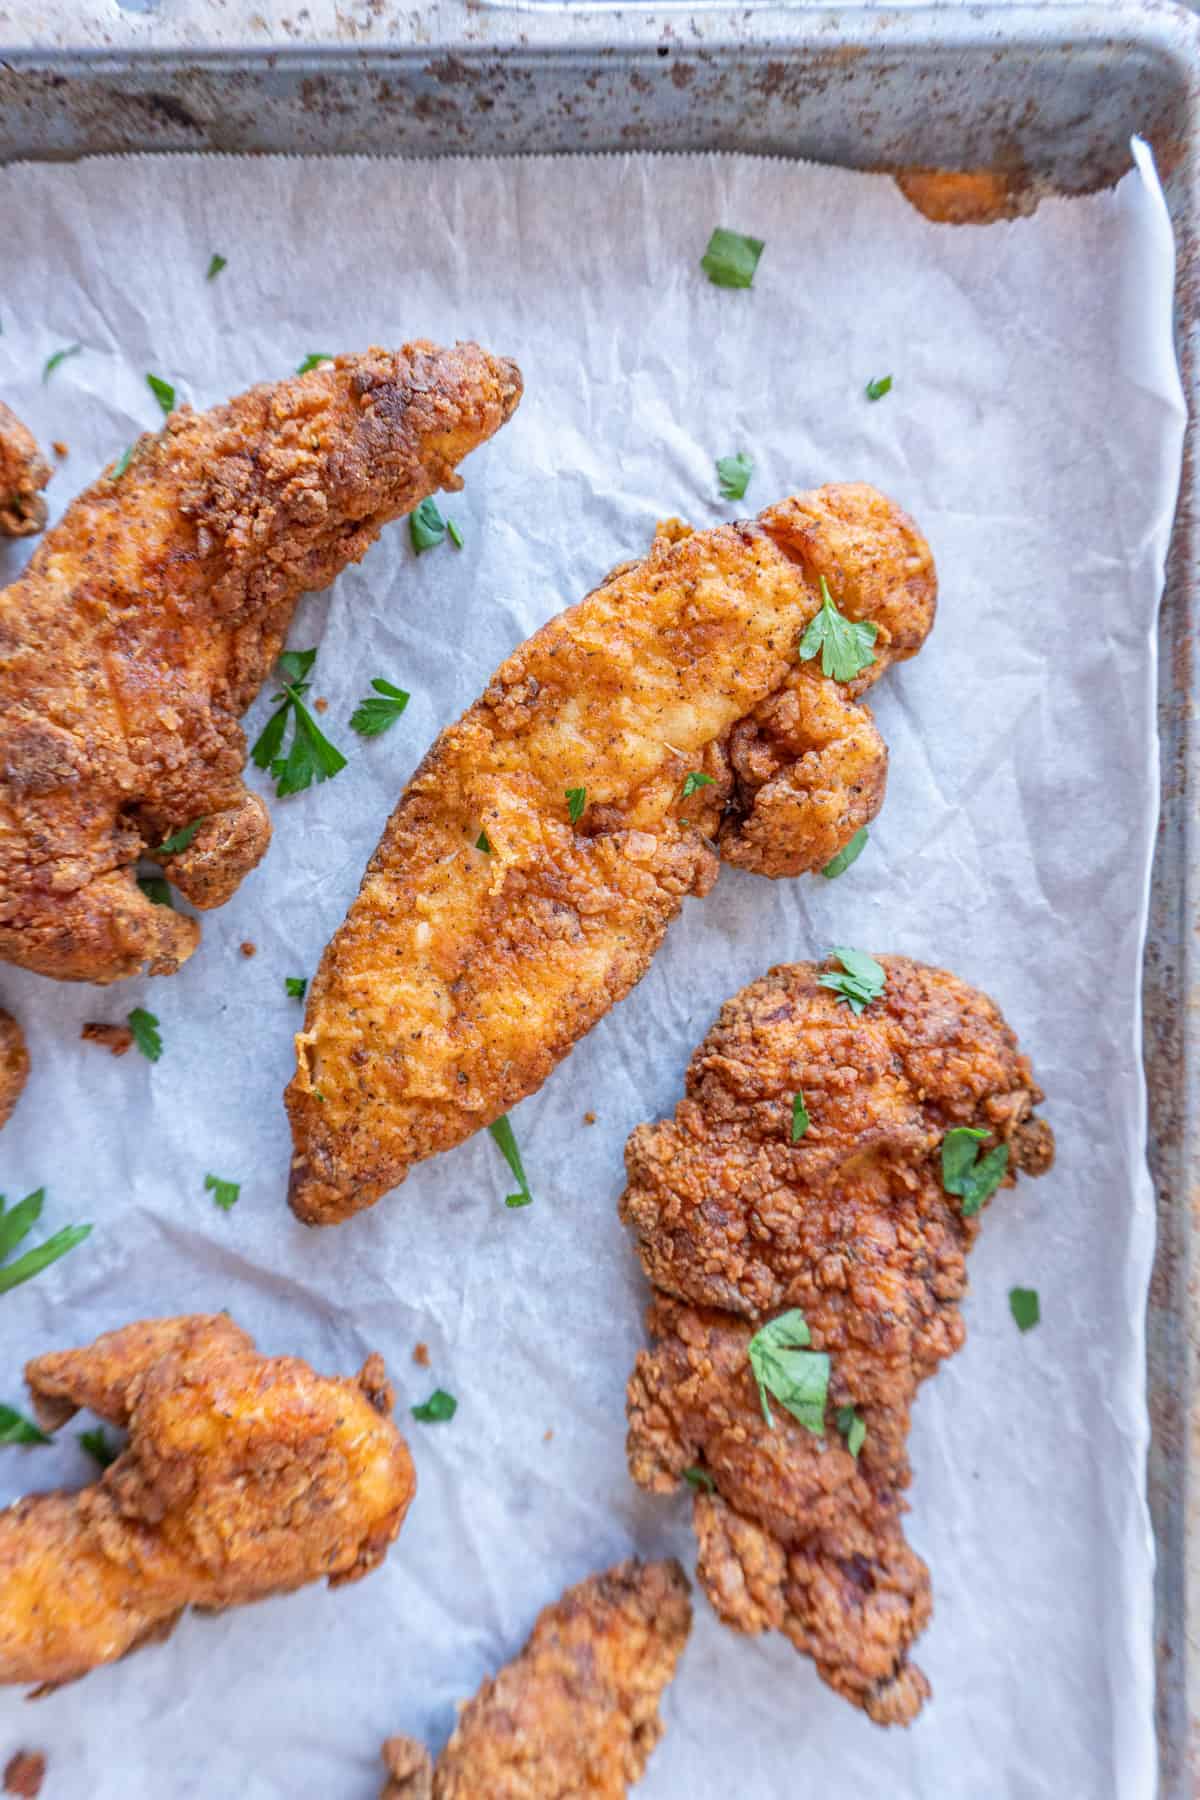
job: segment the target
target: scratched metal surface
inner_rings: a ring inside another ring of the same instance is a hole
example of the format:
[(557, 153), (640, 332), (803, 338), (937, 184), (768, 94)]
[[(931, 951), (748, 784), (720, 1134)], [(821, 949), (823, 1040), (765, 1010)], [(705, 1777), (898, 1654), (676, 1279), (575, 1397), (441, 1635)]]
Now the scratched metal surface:
[[(1011, 205), (1032, 205), (1042, 191), (1081, 192), (1106, 184), (1127, 166), (1129, 134), (1138, 130), (1153, 142), (1178, 231), (1178, 329), (1189, 394), (1197, 392), (1199, 28), (1187, 11), (1162, 4), (800, 7), (495, 5), (439, 0), (418, 10), (362, 0), (0, 0), (0, 161), (130, 151), (469, 153), (720, 148), (787, 154), (865, 168), (997, 170)], [(1162, 811), (1145, 966), (1146, 1069), (1151, 1103), (1150, 1159), (1159, 1198), (1159, 1243), (1149, 1308), (1150, 1497), (1157, 1538), (1158, 1715), (1162, 1800), (1194, 1800), (1200, 1788), (1200, 1263), (1193, 1243), (1200, 1224), (1200, 812), (1195, 655), (1199, 604), (1195, 444), (1190, 434), (1161, 628)]]

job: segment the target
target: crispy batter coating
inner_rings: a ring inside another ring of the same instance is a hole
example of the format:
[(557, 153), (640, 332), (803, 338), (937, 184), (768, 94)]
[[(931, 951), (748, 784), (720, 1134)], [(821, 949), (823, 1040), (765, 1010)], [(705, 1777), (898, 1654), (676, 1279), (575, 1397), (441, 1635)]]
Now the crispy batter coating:
[[(930, 1691), (908, 1650), (932, 1613), (928, 1569), (905, 1542), (901, 1523), (910, 1476), (907, 1440), (916, 1388), (965, 1340), (959, 1302), (966, 1291), (966, 1257), (980, 1226), (941, 1185), (940, 1146), (947, 1129), (968, 1125), (1009, 1146), (1008, 1188), (1018, 1171), (1040, 1175), (1053, 1161), (1053, 1133), (1032, 1112), (1042, 1096), (1012, 1032), (990, 999), (942, 971), (899, 957), (885, 957), (886, 990), (859, 1018), (818, 982), (818, 964), (781, 965), (730, 1000), (692, 1060), (675, 1118), (636, 1128), (629, 1141), (621, 1218), (634, 1229), (643, 1266), (657, 1291), (647, 1319), (655, 1348), (640, 1355), (628, 1389), (628, 1464), (637, 1483), (655, 1492), (673, 1491), (688, 1468), (702, 1467), (716, 1485), (693, 1502), (701, 1583), (723, 1621), (745, 1632), (779, 1630), (814, 1660), (821, 1678), (881, 1724), (910, 1723)], [(774, 1429), (767, 1428), (748, 1355), (749, 1340), (767, 1319), (801, 1308), (815, 1348), (831, 1355), (825, 1436), (817, 1437), (773, 1401)], [(834, 1423), (841, 1407), (856, 1407), (868, 1433), (857, 1460)], [(793, 1095), (803, 1092), (811, 1123), (798, 1144), (791, 1141)]]
[(28, 1497), (0, 1514), (0, 1682), (58, 1685), (168, 1633), (188, 1605), (221, 1610), (327, 1578), (331, 1586), (358, 1579), (381, 1562), (402, 1524), (416, 1484), (407, 1446), (391, 1419), (393, 1396), (380, 1357), (371, 1356), (356, 1379), (319, 1377), (299, 1358), (261, 1356), (246, 1333), (223, 1314), (144, 1321), (103, 1336), (88, 1348), (39, 1357), (25, 1371), (40, 1422), (54, 1430), (84, 1406), (129, 1431), (129, 1444), (95, 1484), (77, 1493), (56, 1492)]
[(542, 1612), (523, 1651), (462, 1708), (458, 1726), (434, 1768), (424, 1747), (404, 1737), (390, 1739), (382, 1751), (389, 1776), (382, 1800), (585, 1800), (620, 1800), (640, 1778), (664, 1730), (657, 1708), (691, 1631), (691, 1607), (686, 1577), (676, 1560), (649, 1564), (631, 1560), (574, 1587)]
[(40, 491), (50, 481), (52, 470), (41, 454), (35, 438), (25, 425), (4, 403), (0, 401), (0, 536), (14, 538), (33, 535), (42, 530), (46, 522), (47, 508)]
[(30, 1063), (24, 1036), (19, 1023), (4, 1009), (0, 1007), (0, 1130), (6, 1124), (23, 1090), (28, 1078)]
[[(929, 549), (910, 519), (874, 489), (851, 484), (791, 498), (743, 523), (695, 534), (676, 524), (661, 529), (646, 559), (623, 567), (585, 601), (551, 621), (501, 666), (482, 698), (435, 742), (394, 812), (352, 907), (312, 980), (288, 1101), (295, 1147), (290, 1202), (307, 1223), (330, 1224), (379, 1199), (418, 1161), (463, 1140), (537, 1088), (581, 1036), (639, 980), (686, 896), (710, 890), (721, 858), (775, 877), (821, 868), (879, 808), (886, 778), (886, 750), (860, 695), (891, 663), (916, 653), (933, 623), (936, 583)], [(853, 682), (840, 685), (797, 657), (797, 638), (818, 607), (822, 573), (844, 614), (877, 622), (876, 661)], [(586, 788), (586, 809), (573, 825), (565, 790)], [(711, 780), (685, 797), (685, 776), (694, 771)]]
[(190, 847), (162, 861), (166, 877), (199, 909), (223, 904), (265, 851), (271, 831), (265, 805), (242, 784), (246, 740), (238, 723), (276, 659), (299, 596), (327, 585), (347, 563), (361, 559), (382, 528), (440, 487), (460, 487), (454, 466), (510, 417), (522, 392), (518, 369), (468, 343), (449, 351), (416, 342), (396, 352), (374, 349), (247, 392), (205, 414), (177, 408), (158, 436), (143, 435), (123, 473), (114, 465), (71, 505), (18, 580), (0, 595), (0, 957), (58, 978), (108, 982), (140, 972), (171, 974), (197, 945), (197, 921), (149, 900), (136, 884), (133, 865), (185, 825), (203, 819)]

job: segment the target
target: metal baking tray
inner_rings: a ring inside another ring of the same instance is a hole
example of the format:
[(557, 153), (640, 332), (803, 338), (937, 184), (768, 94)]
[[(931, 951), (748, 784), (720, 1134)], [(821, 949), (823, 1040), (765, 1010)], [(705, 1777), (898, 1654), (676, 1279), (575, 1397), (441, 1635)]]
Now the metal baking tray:
[[(898, 173), (933, 168), (976, 173), (950, 190), (968, 221), (1029, 208), (1045, 193), (1079, 193), (1107, 185), (1128, 167), (1131, 133), (1150, 139), (1164, 180), (1178, 241), (1177, 326), (1185, 384), (1194, 411), (1198, 377), (1198, 109), (1200, 26), (1190, 12), (1167, 4), (915, 6), (901, 10), (778, 6), (613, 8), (439, 0), (419, 11), (389, 11), (389, 0), (313, 0), (295, 7), (245, 0), (0, 0), (0, 161), (160, 151), (439, 154), (722, 149), (776, 154)], [(1159, 1240), (1148, 1314), (1149, 1489), (1156, 1539), (1157, 1719), (1163, 1800), (1194, 1800), (1200, 1786), (1200, 1267), (1192, 1236), (1200, 1215), (1200, 740), (1194, 695), (1199, 606), (1195, 445), (1190, 432), (1160, 631), (1161, 815), (1145, 966), (1145, 1062), (1150, 1102), (1149, 1158), (1157, 1189)]]

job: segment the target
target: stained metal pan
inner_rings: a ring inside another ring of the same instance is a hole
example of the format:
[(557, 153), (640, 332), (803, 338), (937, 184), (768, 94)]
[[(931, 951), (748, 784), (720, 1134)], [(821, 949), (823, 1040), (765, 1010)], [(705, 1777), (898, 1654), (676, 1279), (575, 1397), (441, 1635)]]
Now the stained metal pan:
[[(781, 7), (612, 9), (529, 4), (518, 9), (443, 0), (418, 12), (389, 13), (384, 0), (321, 1), (264, 16), (251, 0), (180, 0), (160, 14), (157, 0), (0, 0), (0, 161), (162, 151), (439, 154), (722, 149), (778, 154), (898, 173), (931, 168), (976, 172), (948, 190), (953, 208), (968, 220), (1026, 209), (1044, 194), (1094, 191), (1126, 169), (1132, 132), (1152, 141), (1179, 238), (1178, 327), (1185, 382), (1194, 409), (1197, 380), (1197, 137), (1200, 29), (1190, 12), (1167, 5), (914, 7), (899, 11)], [(1195, 449), (1190, 434), (1161, 627), (1162, 810), (1145, 968), (1145, 1055), (1151, 1107), (1150, 1160), (1158, 1192), (1159, 1244), (1149, 1308), (1150, 1499), (1157, 1538), (1158, 1722), (1163, 1800), (1193, 1800), (1200, 1788), (1200, 1270), (1194, 1235), (1200, 1222), (1200, 775), (1195, 662), (1199, 618)]]

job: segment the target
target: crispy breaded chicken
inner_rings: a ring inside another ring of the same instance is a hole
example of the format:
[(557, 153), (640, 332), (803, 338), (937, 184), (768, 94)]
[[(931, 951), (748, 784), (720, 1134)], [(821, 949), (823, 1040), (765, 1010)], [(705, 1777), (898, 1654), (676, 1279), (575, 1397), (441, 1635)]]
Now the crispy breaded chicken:
[[(858, 1018), (821, 981), (818, 965), (780, 966), (729, 1001), (692, 1060), (675, 1118), (636, 1128), (629, 1141), (621, 1218), (635, 1229), (643, 1267), (657, 1291), (647, 1319), (655, 1348), (640, 1355), (628, 1388), (628, 1463), (637, 1483), (655, 1492), (669, 1492), (695, 1467), (714, 1485), (693, 1500), (701, 1583), (722, 1620), (743, 1632), (780, 1631), (814, 1660), (823, 1680), (881, 1724), (910, 1723), (930, 1690), (908, 1652), (931, 1615), (930, 1574), (902, 1535), (911, 1409), (918, 1388), (965, 1339), (959, 1303), (966, 1290), (966, 1258), (981, 1221), (942, 1185), (941, 1146), (948, 1130), (980, 1130), (979, 1151), (1007, 1145), (1006, 1188), (1018, 1172), (1041, 1175), (1054, 1160), (1051, 1128), (1032, 1114), (1042, 1096), (1012, 1033), (990, 999), (940, 969), (885, 956), (886, 989)], [(813, 1349), (831, 1358), (823, 1435), (816, 1435), (774, 1400), (769, 1428), (749, 1357), (750, 1339), (764, 1324), (792, 1308), (802, 1311)], [(793, 1103), (801, 1093), (811, 1122), (793, 1144)], [(848, 1446), (855, 1413), (867, 1430), (857, 1458)]]
[[(287, 1101), (295, 1144), (290, 1202), (306, 1223), (330, 1224), (379, 1199), (418, 1161), (458, 1143), (534, 1091), (583, 1034), (640, 979), (685, 897), (710, 890), (722, 859), (774, 877), (822, 868), (877, 811), (883, 798), (887, 751), (860, 696), (889, 665), (916, 653), (933, 623), (936, 584), (930, 550), (910, 519), (872, 487), (831, 486), (781, 502), (751, 521), (694, 534), (677, 525), (661, 530), (645, 560), (623, 566), (585, 601), (549, 622), (500, 667), (482, 698), (434, 744), (393, 813), (355, 901), (313, 979)], [(798, 639), (820, 606), (823, 575), (842, 614), (877, 625), (873, 662), (845, 684), (823, 676), (819, 660), (798, 660)], [(584, 790), (584, 809), (574, 822), (568, 790)]]
[(95, 1484), (79, 1492), (32, 1495), (0, 1513), (0, 1682), (58, 1685), (168, 1633), (187, 1606), (222, 1610), (328, 1578), (331, 1586), (359, 1579), (381, 1562), (402, 1524), (416, 1484), (407, 1446), (391, 1419), (393, 1395), (380, 1357), (371, 1356), (355, 1380), (320, 1377), (298, 1358), (261, 1356), (246, 1333), (223, 1314), (145, 1321), (101, 1337), (89, 1348), (38, 1357), (25, 1370), (40, 1422), (53, 1430), (85, 1406), (129, 1432), (129, 1444)]
[[(264, 853), (271, 833), (266, 808), (242, 783), (246, 744), (238, 721), (275, 662), (299, 595), (326, 586), (347, 563), (360, 559), (386, 523), (408, 512), (438, 487), (459, 487), (455, 465), (510, 418), (522, 393), (518, 368), (468, 343), (446, 351), (423, 342), (334, 359), (301, 376), (257, 387), (203, 414), (177, 408), (158, 436), (143, 435), (126, 468), (116, 463), (70, 506), (17, 581), (0, 595), (0, 958), (57, 978), (109, 982), (141, 971), (171, 974), (196, 947), (197, 922), (149, 899), (134, 880), (139, 856), (157, 856), (169, 881), (200, 909), (223, 904)], [(203, 822), (188, 847), (164, 859), (156, 848), (197, 819)]]
[(30, 1063), (23, 1033), (19, 1024), (5, 1009), (0, 1008), (0, 1129), (6, 1124), (25, 1086), (29, 1073)]
[(33, 535), (42, 530), (46, 522), (47, 506), (40, 492), (51, 479), (52, 469), (42, 456), (34, 436), (9, 407), (0, 401), (0, 536), (14, 538)]
[(664, 1730), (658, 1709), (662, 1693), (672, 1677), (691, 1628), (691, 1608), (687, 1581), (677, 1561), (644, 1564), (633, 1559), (572, 1588), (540, 1614), (523, 1651), (463, 1707), (454, 1733), (434, 1768), (425, 1747), (406, 1737), (389, 1739), (382, 1752), (389, 1777), (382, 1800), (620, 1800), (640, 1778)]

